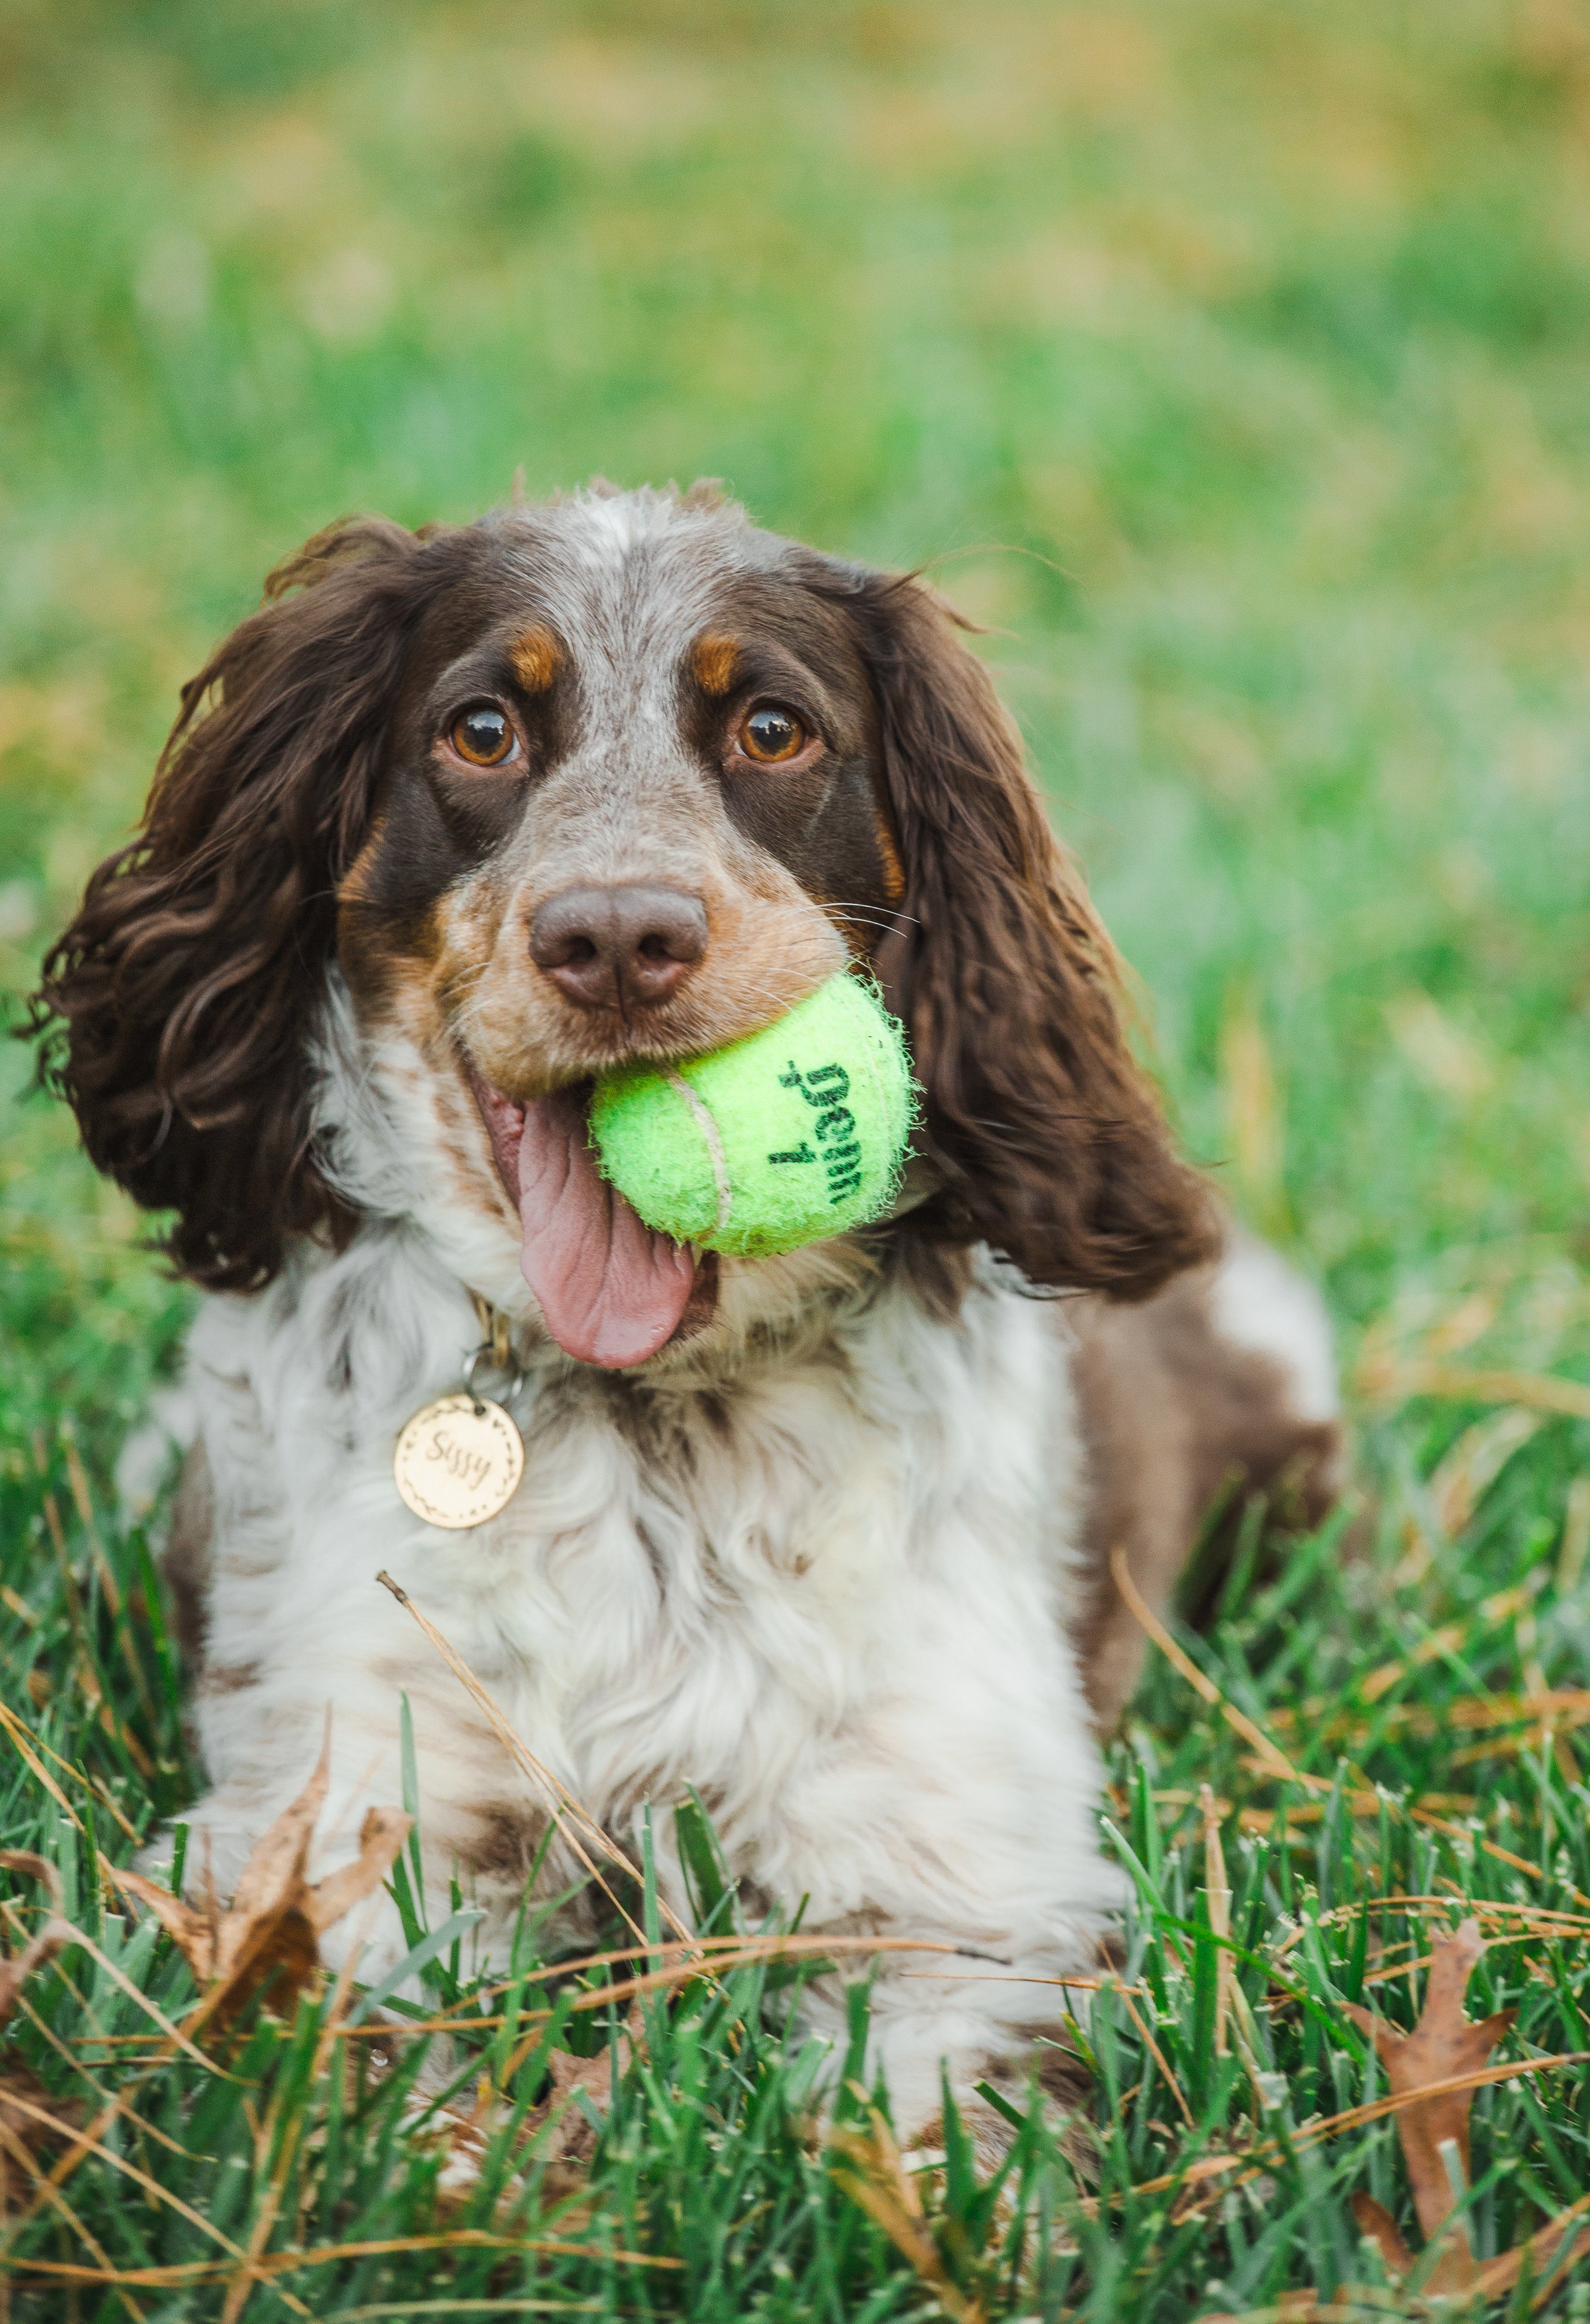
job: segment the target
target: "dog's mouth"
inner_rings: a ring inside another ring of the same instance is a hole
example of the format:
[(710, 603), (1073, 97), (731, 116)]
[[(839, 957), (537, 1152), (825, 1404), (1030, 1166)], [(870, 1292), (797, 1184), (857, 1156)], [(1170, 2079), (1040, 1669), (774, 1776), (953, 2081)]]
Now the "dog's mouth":
[(587, 1140), (585, 1092), (563, 1091), (522, 1103), (504, 1096), (485, 1083), (471, 1064), (468, 1074), (503, 1182), (520, 1214), (522, 1236), (521, 1268), (554, 1340), (571, 1357), (603, 1369), (623, 1369), (642, 1362), (670, 1342), (705, 1330), (716, 1310), (716, 1256), (695, 1251), (647, 1227), (625, 1198), (600, 1175)]

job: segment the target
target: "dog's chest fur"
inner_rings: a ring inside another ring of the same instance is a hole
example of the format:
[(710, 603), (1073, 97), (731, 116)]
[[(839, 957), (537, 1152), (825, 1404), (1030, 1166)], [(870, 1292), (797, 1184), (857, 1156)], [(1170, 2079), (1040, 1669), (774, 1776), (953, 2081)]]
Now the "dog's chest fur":
[[(985, 1823), (993, 1773), (1030, 1860), (1038, 1827), (1068, 1855), (1097, 1774), (1065, 1636), (1068, 1555), (1077, 1531), (1077, 1446), (1062, 1341), (1049, 1318), (989, 1274), (951, 1324), (931, 1324), (903, 1285), (835, 1298), (822, 1321), (745, 1348), (721, 1378), (613, 1381), (544, 1359), (515, 1401), (528, 1455), (522, 1486), (502, 1516), (470, 1533), (444, 1536), (404, 1510), (391, 1477), (392, 1443), (415, 1405), (454, 1386), (476, 1327), (467, 1299), (417, 1234), (368, 1230), (341, 1258), (310, 1259), (259, 1300), (210, 1302), (191, 1348), (217, 1508), (208, 1649), (197, 1711), (205, 1757), (220, 1788), (277, 1792), (300, 1775), (323, 1702), (332, 1702), (334, 1761), (352, 1794), (371, 1795), (361, 1756), (390, 1757), (397, 1697), (407, 1695), (427, 1773), (427, 1842), (493, 1884), (522, 1869), (540, 1828), (539, 1806), (431, 1646), (374, 1579), (384, 1566), (446, 1633), (532, 1748), (599, 1818), (627, 1831), (643, 1801), (664, 1807), (691, 1785), (709, 1803), (731, 1861), (769, 1893), (809, 1894), (815, 1918), (890, 1910), (889, 1853), (908, 1838), (898, 1778), (913, 1761), (938, 1804), (934, 1849), (984, 1887), (957, 1840), (957, 1810)], [(824, 1821), (877, 1824), (878, 1858), (870, 1876), (844, 1847), (822, 1896)]]

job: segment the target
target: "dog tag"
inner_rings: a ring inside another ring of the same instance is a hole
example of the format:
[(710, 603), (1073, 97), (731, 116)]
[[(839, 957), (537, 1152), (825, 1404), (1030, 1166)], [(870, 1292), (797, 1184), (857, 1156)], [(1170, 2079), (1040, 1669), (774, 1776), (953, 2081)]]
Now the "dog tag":
[(412, 1512), (434, 1526), (451, 1530), (469, 1529), (489, 1520), (504, 1508), (520, 1484), (524, 1464), (523, 1441), (512, 1416), (498, 1404), (465, 1390), (442, 1397), (416, 1411), (399, 1434), (394, 1453), (394, 1477), (401, 1497)]

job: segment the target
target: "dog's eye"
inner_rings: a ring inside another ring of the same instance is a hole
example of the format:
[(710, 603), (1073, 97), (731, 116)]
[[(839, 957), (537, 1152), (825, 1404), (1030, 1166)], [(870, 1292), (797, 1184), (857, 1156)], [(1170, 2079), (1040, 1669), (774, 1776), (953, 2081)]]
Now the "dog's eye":
[(509, 719), (498, 707), (482, 704), (462, 713), (454, 722), (449, 738), (455, 750), (468, 762), (481, 766), (498, 766), (509, 759), (516, 749), (516, 737)]
[(748, 756), (762, 762), (776, 762), (790, 759), (800, 752), (807, 739), (807, 729), (794, 712), (777, 705), (763, 705), (752, 710), (742, 722), (738, 733), (739, 744)]

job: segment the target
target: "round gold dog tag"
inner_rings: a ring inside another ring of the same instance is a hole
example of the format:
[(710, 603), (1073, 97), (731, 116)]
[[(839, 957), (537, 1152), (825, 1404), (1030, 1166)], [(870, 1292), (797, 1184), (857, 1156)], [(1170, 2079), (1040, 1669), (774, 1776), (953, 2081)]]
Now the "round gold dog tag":
[(439, 1397), (415, 1413), (401, 1432), (394, 1452), (394, 1478), (402, 1500), (418, 1516), (438, 1527), (462, 1530), (483, 1524), (504, 1508), (518, 1487), (524, 1466), (523, 1443), (513, 1419), (500, 1405), (464, 1391)]

